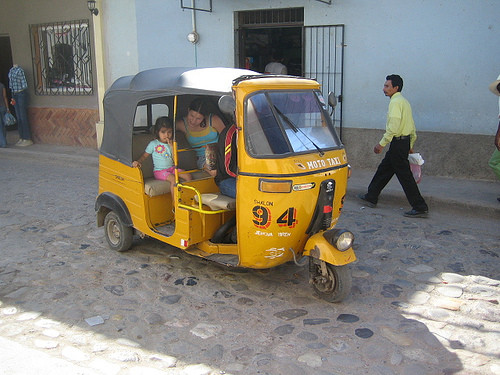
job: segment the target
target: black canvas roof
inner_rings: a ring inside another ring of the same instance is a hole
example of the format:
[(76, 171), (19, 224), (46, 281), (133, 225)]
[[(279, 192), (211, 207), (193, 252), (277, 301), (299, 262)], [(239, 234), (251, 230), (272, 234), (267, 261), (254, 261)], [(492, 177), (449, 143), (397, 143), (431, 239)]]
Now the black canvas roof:
[(261, 74), (250, 70), (227, 68), (158, 68), (140, 72), (136, 75), (122, 77), (116, 80), (106, 92), (103, 100), (104, 108), (104, 130), (103, 139), (100, 151), (103, 154), (128, 164), (132, 162), (131, 158), (132, 140), (132, 132), (137, 104), (145, 100), (168, 96), (189, 94), (196, 95), (215, 95), (220, 96), (231, 93), (233, 81), (241, 76)]

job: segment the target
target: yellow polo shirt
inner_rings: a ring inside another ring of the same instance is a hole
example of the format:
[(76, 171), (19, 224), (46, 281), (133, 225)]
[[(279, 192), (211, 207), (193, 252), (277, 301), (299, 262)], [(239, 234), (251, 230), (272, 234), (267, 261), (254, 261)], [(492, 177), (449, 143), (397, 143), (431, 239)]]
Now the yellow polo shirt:
[(384, 147), (392, 141), (393, 137), (396, 137), (410, 135), (410, 148), (412, 148), (416, 140), (416, 130), (412, 114), (410, 103), (404, 98), (400, 92), (396, 92), (391, 98), (387, 115), (386, 131), (379, 144)]

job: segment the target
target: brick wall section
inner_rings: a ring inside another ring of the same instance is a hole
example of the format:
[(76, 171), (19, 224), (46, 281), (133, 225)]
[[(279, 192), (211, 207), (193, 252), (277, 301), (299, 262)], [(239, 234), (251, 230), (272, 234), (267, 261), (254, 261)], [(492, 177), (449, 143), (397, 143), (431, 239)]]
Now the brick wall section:
[(89, 109), (67, 108), (43, 108), (29, 107), (29, 114), (30, 124), (34, 142), (39, 143), (76, 146), (97, 149), (96, 127), (95, 125), (99, 118), (98, 110)]

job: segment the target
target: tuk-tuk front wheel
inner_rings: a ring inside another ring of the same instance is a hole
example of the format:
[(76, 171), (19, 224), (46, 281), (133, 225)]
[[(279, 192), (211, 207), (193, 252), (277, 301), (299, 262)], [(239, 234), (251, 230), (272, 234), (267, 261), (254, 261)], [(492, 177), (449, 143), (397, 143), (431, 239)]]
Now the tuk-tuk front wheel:
[(350, 293), (352, 282), (352, 278), (350, 270), (347, 265), (339, 266), (335, 266), (320, 260), (310, 257), (310, 282), (313, 288), (319, 297), (324, 300), (332, 303), (342, 301)]
[(130, 227), (125, 225), (120, 218), (114, 211), (110, 211), (106, 216), (104, 222), (104, 227), (106, 239), (111, 249), (121, 252), (128, 250), (131, 246), (133, 238), (133, 229)]

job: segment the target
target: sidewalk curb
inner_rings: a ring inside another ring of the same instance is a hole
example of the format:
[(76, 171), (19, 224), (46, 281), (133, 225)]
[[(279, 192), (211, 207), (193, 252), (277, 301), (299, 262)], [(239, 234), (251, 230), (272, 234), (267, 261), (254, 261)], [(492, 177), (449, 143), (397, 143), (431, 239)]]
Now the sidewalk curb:
[[(455, 212), (468, 217), (469, 216), (482, 217), (500, 220), (500, 202), (498, 205), (498, 209), (487, 205), (483, 205), (476, 203), (468, 202), (452, 198), (445, 199), (440, 197), (429, 195), (425, 195), (425, 199), (429, 207), (429, 212), (431, 216), (433, 211), (444, 210)], [(399, 192), (388, 190), (384, 190), (379, 199), (379, 204), (384, 204), (390, 206), (400, 206), (408, 210), (412, 209), (411, 208), (403, 191)], [(358, 202), (363, 206), (363, 202), (356, 195), (366, 193), (366, 189), (361, 189), (356, 187), (354, 188), (348, 188), (347, 193), (348, 198)]]
[[(430, 213), (438, 211), (448, 211), (464, 217), (474, 216), (500, 221), (500, 203), (495, 200), (500, 192), (500, 187), (497, 182), (490, 182), (470, 180), (464, 180), (433, 176), (427, 176), (425, 181), (420, 184), (421, 193), (429, 206)], [(0, 149), (0, 156), (5, 153), (12, 157), (25, 157), (29, 155), (39, 159), (50, 161), (62, 161), (76, 163), (98, 168), (99, 162), (99, 150), (80, 147), (40, 144), (27, 147), (20, 147), (12, 146)], [(399, 206), (410, 211), (411, 208), (395, 176), (380, 195), (379, 205)], [(359, 169), (349, 178), (346, 197), (354, 202), (362, 203), (356, 195), (364, 194), (371, 179), (373, 171)]]
[(0, 153), (5, 153), (11, 156), (18, 157), (20, 158), (27, 155), (31, 155), (36, 156), (37, 159), (51, 160), (58, 159), (62, 159), (73, 162), (81, 163), (90, 166), (94, 166), (98, 167), (99, 161), (99, 152), (96, 150), (86, 149), (84, 154), (66, 151), (54, 152), (49, 152), (45, 150), (33, 149), (33, 146), (21, 147), (9, 146), (9, 147), (0, 149)]

